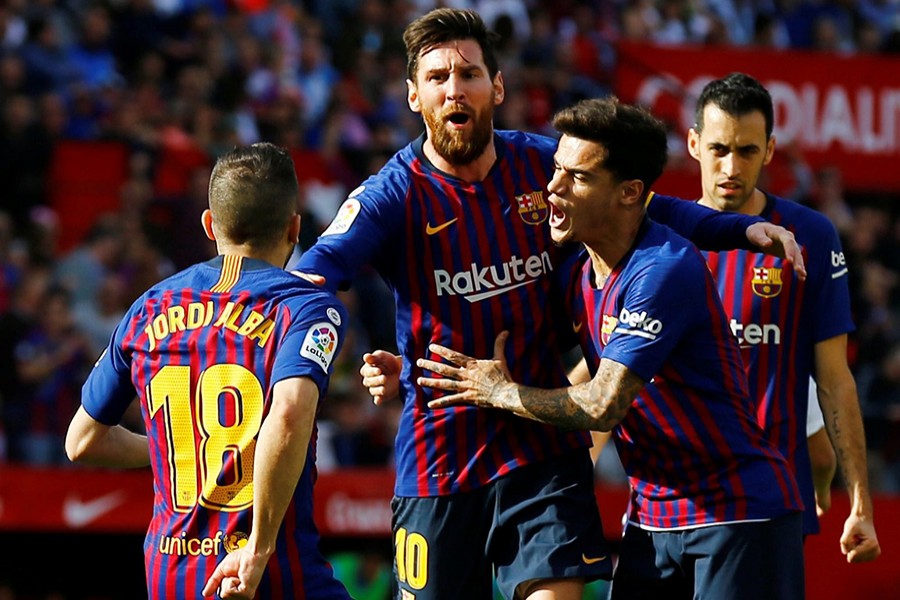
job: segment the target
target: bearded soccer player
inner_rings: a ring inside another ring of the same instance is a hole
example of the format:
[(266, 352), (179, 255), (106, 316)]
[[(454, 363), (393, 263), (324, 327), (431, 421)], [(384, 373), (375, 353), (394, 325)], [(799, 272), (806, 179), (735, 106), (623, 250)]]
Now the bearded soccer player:
[(761, 170), (771, 160), (775, 147), (773, 103), (769, 93), (756, 79), (739, 72), (706, 84), (696, 104), (695, 127), (689, 131), (688, 149), (700, 164), (703, 189), (699, 204), (721, 211), (760, 216), (793, 231), (804, 248), (809, 277), (800, 281), (777, 257), (741, 250), (708, 253), (707, 262), (717, 282), (733, 331), (741, 347), (752, 396), (757, 402), (756, 415), (765, 432), (774, 440), (795, 471), (805, 504), (804, 534), (818, 533), (816, 500), (806, 435), (807, 402), (817, 400), (809, 391), (810, 374), (815, 378), (827, 430), (852, 503), (839, 544), (849, 563), (873, 561), (880, 553), (873, 521), (873, 509), (868, 488), (866, 448), (855, 382), (847, 361), (847, 335), (853, 330), (848, 285), (848, 270), (837, 231), (824, 214), (765, 192), (756, 186)]
[(556, 172), (548, 186), (553, 240), (582, 242), (585, 250), (573, 260), (569, 304), (593, 378), (588, 382), (558, 389), (542, 389), (514, 383), (502, 352), (508, 334), (498, 336), (493, 360), (478, 360), (438, 345), (429, 348), (451, 364), (420, 358), (418, 366), (441, 377), (421, 377), (419, 383), (448, 393), (428, 404), (437, 411), (463, 403), (489, 409), (503, 409), (521, 417), (574, 430), (612, 430), (632, 491), (628, 516), (612, 586), (612, 599), (794, 599), (804, 597), (800, 492), (785, 460), (755, 421), (739, 352), (712, 278), (701, 255), (690, 242), (645, 216), (646, 195), (666, 162), (666, 131), (661, 123), (642, 110), (610, 100), (589, 100), (557, 113), (553, 126), (563, 134), (555, 156)]
[[(339, 350), (348, 314), (333, 295), (282, 270), (299, 236), (298, 186), (291, 156), (268, 143), (232, 151), (216, 162), (209, 185), (209, 207), (201, 219), (206, 235), (216, 242), (219, 256), (185, 270), (152, 287), (131, 306), (85, 384), (81, 405), (69, 428), (65, 447), (71, 460), (116, 467), (152, 466), (154, 481), (154, 511), (145, 542), (145, 564), (149, 599), (193, 599), (218, 592), (220, 598), (350, 598), (318, 550), (318, 534), (312, 519), (312, 492), (315, 475), (315, 415), (328, 381), (332, 360)], [(138, 390), (147, 437), (133, 433), (117, 425)]]
[[(546, 222), (549, 212), (544, 192), (551, 176), (555, 139), (514, 131), (493, 131), (493, 108), (503, 101), (504, 89), (490, 35), (480, 17), (472, 11), (436, 9), (410, 24), (405, 31), (408, 65), (408, 105), (423, 117), (426, 133), (398, 152), (383, 168), (353, 192), (313, 248), (303, 255), (298, 270), (324, 276), (332, 289), (344, 285), (362, 265), (373, 264), (393, 290), (397, 307), (397, 341), (403, 358), (389, 357), (402, 379), (404, 406), (396, 442), (396, 479), (393, 515), (397, 597), (424, 599), (491, 598), (493, 572), (505, 597), (581, 598), (583, 581), (609, 576), (610, 566), (594, 497), (588, 435), (491, 412), (456, 407), (438, 412), (426, 409), (432, 393), (414, 383), (422, 373), (413, 362), (433, 342), (458, 346), (471, 353), (488, 352), (498, 332), (511, 328), (520, 334), (510, 348), (511, 368), (521, 380), (541, 387), (566, 384), (556, 333), (572, 329), (550, 306), (551, 275), (562, 257), (549, 236)], [(679, 220), (700, 234), (744, 244), (748, 225), (770, 227), (760, 221), (719, 221), (715, 212), (674, 201)], [(714, 220), (707, 229), (696, 223)]]

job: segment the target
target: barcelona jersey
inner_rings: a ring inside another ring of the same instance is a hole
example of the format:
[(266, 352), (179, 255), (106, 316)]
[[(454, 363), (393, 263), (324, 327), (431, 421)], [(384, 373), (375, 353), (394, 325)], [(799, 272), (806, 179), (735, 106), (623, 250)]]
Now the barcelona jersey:
[(733, 522), (770, 519), (802, 508), (798, 488), (785, 460), (756, 423), (741, 359), (714, 283), (700, 252), (684, 238), (646, 218), (630, 252), (620, 260), (601, 289), (594, 288), (592, 264), (585, 251), (573, 261), (571, 295), (573, 328), (578, 331), (589, 367), (595, 373), (601, 358), (619, 362), (647, 382), (620, 423), (612, 432), (633, 492), (628, 517), (636, 526), (657, 530), (678, 529)]
[(808, 277), (805, 282), (796, 278), (791, 265), (776, 257), (744, 251), (712, 252), (707, 254), (707, 261), (715, 279), (730, 322), (730, 327), (740, 346), (758, 421), (794, 469), (806, 508), (804, 516), (804, 534), (817, 533), (819, 529), (806, 432), (809, 377), (814, 371), (814, 348), (816, 343), (853, 331), (848, 284), (848, 271), (837, 230), (825, 216), (809, 208), (768, 194), (761, 217), (791, 230), (803, 248)]
[(414, 365), (418, 357), (440, 358), (427, 350), (433, 342), (479, 357), (491, 356), (495, 337), (505, 329), (511, 332), (507, 349), (510, 367), (516, 380), (539, 387), (557, 387), (568, 383), (557, 347), (555, 313), (550, 307), (551, 274), (558, 263), (559, 249), (552, 244), (546, 222), (549, 212), (545, 190), (551, 176), (555, 140), (520, 132), (497, 131), (494, 140), (499, 158), (483, 182), (467, 182), (435, 169), (422, 153), (423, 136), (400, 151), (377, 173), (352, 192), (318, 242), (301, 259), (299, 270), (324, 275), (330, 287), (347, 283), (357, 269), (366, 264), (374, 265), (393, 291), (397, 307), (396, 332), (403, 363), (401, 381), (404, 406), (396, 441), (397, 496), (438, 496), (469, 490), (488, 483), (519, 466), (591, 445), (586, 432), (567, 432), (497, 410), (462, 407), (434, 410), (426, 406), (435, 391), (415, 385), (416, 377), (429, 375)]
[[(144, 546), (149, 598), (200, 598), (202, 587), (224, 555), (244, 545), (252, 524), (254, 452), (260, 427), (270, 408), (274, 383), (289, 378), (310, 377), (324, 394), (334, 356), (340, 349), (347, 318), (346, 310), (332, 294), (262, 261), (228, 255), (189, 268), (152, 287), (134, 303), (124, 317), (83, 388), (83, 408), (96, 420), (110, 426), (118, 423), (137, 393), (148, 438), (154, 482), (154, 509)], [(315, 438), (313, 434), (303, 471), (277, 537), (277, 546), (258, 590), (262, 598), (348, 597), (318, 550), (318, 534), (312, 519), (312, 489), (315, 476)]]

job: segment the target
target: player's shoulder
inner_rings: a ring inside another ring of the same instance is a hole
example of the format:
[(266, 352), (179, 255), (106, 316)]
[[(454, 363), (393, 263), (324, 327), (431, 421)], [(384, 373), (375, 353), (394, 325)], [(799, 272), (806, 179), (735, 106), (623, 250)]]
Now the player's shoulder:
[(496, 135), (506, 144), (520, 150), (525, 149), (534, 149), (541, 153), (552, 157), (558, 143), (556, 139), (545, 135), (517, 130), (495, 130)]
[(808, 231), (819, 235), (823, 232), (832, 232), (836, 229), (826, 215), (808, 206), (770, 194), (768, 196), (770, 204), (768, 212), (771, 219), (789, 228), (797, 228), (795, 235), (801, 236)]
[(694, 244), (668, 227), (647, 218), (642, 225), (632, 259), (634, 266), (642, 271), (652, 271), (655, 278), (666, 272), (676, 271), (683, 275), (693, 270), (703, 271), (707, 268), (705, 261), (699, 251)]
[(418, 159), (411, 143), (396, 152), (378, 171), (370, 175), (357, 187), (348, 194), (348, 199), (356, 199), (360, 201), (365, 201), (391, 198), (395, 196), (403, 196), (408, 189), (414, 173), (413, 165)]

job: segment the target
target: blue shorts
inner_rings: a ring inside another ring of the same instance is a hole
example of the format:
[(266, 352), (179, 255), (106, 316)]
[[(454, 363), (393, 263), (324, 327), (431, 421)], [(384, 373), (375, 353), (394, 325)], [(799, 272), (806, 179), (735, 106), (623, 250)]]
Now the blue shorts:
[(392, 502), (394, 551), (395, 598), (402, 600), (490, 600), (492, 596), (492, 571), (496, 576), (498, 587), (505, 597), (512, 599), (520, 583), (542, 579), (579, 578), (589, 581), (611, 577), (611, 558), (602, 530), (594, 489), (593, 470), (588, 451), (584, 449), (555, 459), (519, 468), (490, 484), (469, 492), (437, 497), (395, 497)]
[(804, 598), (804, 569), (801, 513), (796, 512), (767, 521), (745, 522), (671, 531), (649, 531), (629, 524), (626, 528), (612, 586), (611, 600), (673, 599), (696, 600), (794, 600)]

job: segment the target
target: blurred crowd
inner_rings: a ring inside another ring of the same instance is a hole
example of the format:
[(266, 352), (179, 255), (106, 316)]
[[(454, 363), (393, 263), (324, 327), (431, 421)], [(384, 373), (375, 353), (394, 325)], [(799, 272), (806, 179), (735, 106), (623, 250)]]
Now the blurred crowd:
[[(61, 439), (79, 400), (81, 383), (127, 306), (150, 284), (215, 252), (199, 227), (210, 167), (217, 156), (235, 146), (266, 140), (294, 149), (302, 182), (304, 226), (299, 252), (313, 243), (348, 193), (422, 129), (419, 118), (407, 109), (402, 30), (409, 21), (437, 5), (476, 8), (497, 33), (507, 95), (495, 118), (496, 127), (548, 132), (553, 111), (580, 99), (614, 91), (615, 43), (624, 39), (669, 44), (741, 45), (851, 53), (900, 53), (900, 1), (894, 0), (337, 0), (8, 0), (0, 6), (0, 421), (0, 459), (37, 465), (66, 464)], [(843, 188), (839, 169), (811, 170), (799, 155), (790, 155), (797, 185), (788, 195), (827, 214), (842, 234), (850, 267), (856, 323), (852, 359), (866, 422), (874, 489), (900, 490), (900, 197), (852, 195)], [(364, 350), (394, 347), (392, 300), (382, 281), (365, 271), (343, 297), (354, 318), (320, 421), (319, 469), (390, 465), (400, 404), (374, 408), (356, 374)], [(60, 244), (65, 230), (48, 184), (56, 149), (66, 141), (116, 142), (125, 149), (126, 162), (115, 210), (102, 214), (73, 245)]]

